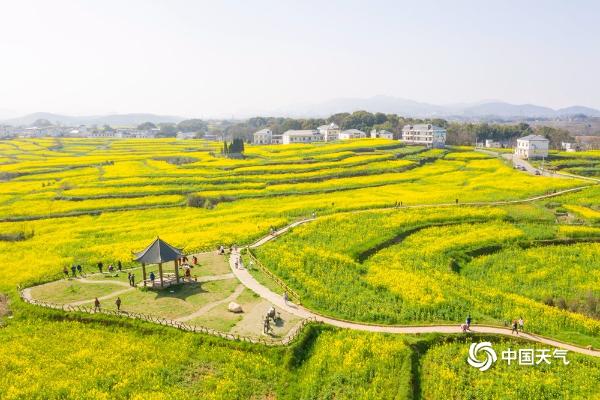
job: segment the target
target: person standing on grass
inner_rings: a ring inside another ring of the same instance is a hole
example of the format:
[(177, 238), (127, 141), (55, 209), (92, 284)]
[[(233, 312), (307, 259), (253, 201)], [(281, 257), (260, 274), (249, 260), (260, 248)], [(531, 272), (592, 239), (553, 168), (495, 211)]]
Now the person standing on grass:
[(79, 275), (83, 276), (82, 266), (79, 263), (77, 266), (77, 270), (79, 274)]
[(513, 320), (511, 326), (511, 336), (514, 333), (519, 334), (518, 329), (517, 321), (515, 320)]
[(116, 301), (115, 302), (116, 308), (117, 306), (117, 311), (120, 311), (121, 303), (122, 303), (120, 297), (117, 297)]
[(102, 262), (98, 262), (98, 264), (97, 264), (99, 272), (102, 273), (103, 271), (103, 264)]
[(117, 263), (118, 269), (118, 271), (122, 271), (122, 264), (120, 260), (119, 259)]
[(130, 283), (132, 287), (135, 287), (135, 274), (131, 274), (131, 278)]
[(73, 277), (76, 277), (76, 266), (73, 264), (71, 267), (71, 272)]
[(63, 274), (65, 275), (65, 279), (68, 279), (69, 277), (69, 273), (67, 268), (66, 265), (63, 269)]
[(96, 296), (94, 303), (94, 311), (97, 312), (101, 310), (100, 302)]
[(522, 332), (524, 332), (524, 321), (522, 317), (520, 317), (518, 321), (519, 330)]
[(130, 286), (132, 286), (132, 276), (131, 272), (128, 272), (128, 281)]

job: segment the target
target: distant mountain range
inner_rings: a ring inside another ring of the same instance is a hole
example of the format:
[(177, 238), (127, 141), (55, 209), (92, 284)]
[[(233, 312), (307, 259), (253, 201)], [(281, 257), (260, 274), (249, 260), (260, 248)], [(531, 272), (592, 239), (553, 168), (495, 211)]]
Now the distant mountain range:
[(160, 123), (177, 123), (185, 119), (181, 117), (141, 113), (123, 114), (116, 114), (97, 116), (71, 116), (42, 112), (38, 112), (19, 117), (0, 121), (0, 123), (16, 126), (32, 125), (37, 119), (45, 119), (55, 124), (72, 126), (83, 125), (96, 125), (100, 126), (106, 124), (113, 126), (129, 126), (138, 125), (145, 122)]
[[(438, 105), (410, 100), (396, 97), (379, 95), (367, 98), (339, 98), (320, 103), (296, 105), (269, 111), (248, 111), (240, 113), (247, 117), (256, 116), (317, 117), (327, 117), (336, 113), (362, 110), (373, 112), (393, 113), (406, 117), (417, 117), (428, 118), (433, 117), (470, 120), (487, 120), (494, 119), (515, 120), (529, 118), (563, 118), (582, 114), (591, 117), (600, 117), (600, 110), (582, 106), (574, 106), (557, 109), (531, 104), (514, 104), (498, 101), (483, 101), (475, 103), (466, 103), (447, 105)], [(4, 124), (16, 126), (29, 126), (39, 119), (46, 119), (53, 123), (70, 126), (83, 125), (91, 125), (132, 126), (147, 122), (158, 123), (163, 122), (177, 123), (187, 118), (175, 116), (141, 113), (86, 116), (72, 116), (39, 112), (16, 118), (0, 120), (0, 124)]]
[(600, 117), (600, 110), (581, 106), (574, 106), (555, 110), (551, 108), (530, 104), (523, 104), (517, 105), (499, 101), (484, 101), (476, 103), (471, 103), (447, 105), (438, 105), (414, 101), (407, 99), (381, 95), (368, 98), (340, 98), (312, 105), (299, 105), (277, 110), (272, 114), (277, 115), (325, 117), (336, 113), (363, 110), (371, 112), (393, 113), (408, 117), (433, 117), (474, 119), (489, 118), (515, 119), (524, 118), (546, 118), (567, 117), (579, 114), (583, 114), (590, 117)]

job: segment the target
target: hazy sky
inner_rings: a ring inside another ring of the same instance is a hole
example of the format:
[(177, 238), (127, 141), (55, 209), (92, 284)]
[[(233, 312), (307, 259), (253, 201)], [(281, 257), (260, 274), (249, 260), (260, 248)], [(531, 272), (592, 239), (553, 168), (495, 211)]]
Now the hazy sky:
[(148, 112), (200, 117), (234, 115), (247, 111), (275, 110), (302, 103), (315, 103), (341, 97), (367, 97), (382, 94), (441, 104), (496, 99), (517, 103), (534, 103), (555, 108), (577, 104), (600, 108), (600, 2), (596, 1), (350, 1), (212, 1), (0, 0), (0, 115), (44, 111), (73, 114)]

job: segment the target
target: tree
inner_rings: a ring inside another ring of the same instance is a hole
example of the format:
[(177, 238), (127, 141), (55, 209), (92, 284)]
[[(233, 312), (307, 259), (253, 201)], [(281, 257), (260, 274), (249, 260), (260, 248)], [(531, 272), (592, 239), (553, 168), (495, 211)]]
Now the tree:
[(242, 139), (240, 138), (235, 138), (229, 147), (229, 154), (238, 153), (240, 154), (244, 152), (244, 143)]
[(113, 132), (114, 130), (110, 125), (106, 124), (104, 124), (102, 130), (106, 132)]
[(47, 127), (52, 125), (52, 123), (47, 119), (38, 119), (33, 122), (32, 126), (39, 127)]
[(160, 130), (158, 136), (163, 137), (175, 137), (177, 132), (177, 128), (175, 124), (173, 123), (160, 123), (159, 122), (158, 127)]
[(536, 128), (535, 133), (542, 136), (546, 137), (550, 142), (550, 147), (554, 149), (561, 149), (561, 142), (573, 142), (574, 138), (570, 135), (568, 131), (551, 127), (545, 126), (541, 126)]
[(140, 130), (148, 130), (155, 129), (156, 127), (156, 125), (154, 123), (150, 122), (145, 122), (137, 126), (137, 129)]
[(208, 126), (206, 122), (200, 119), (189, 119), (179, 122), (176, 127), (181, 131), (184, 132), (206, 133)]

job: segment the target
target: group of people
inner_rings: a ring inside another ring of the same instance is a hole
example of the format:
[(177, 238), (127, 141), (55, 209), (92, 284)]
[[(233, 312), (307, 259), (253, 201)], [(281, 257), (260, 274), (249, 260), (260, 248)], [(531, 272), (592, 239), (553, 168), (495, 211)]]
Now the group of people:
[[(101, 261), (97, 263), (97, 267), (100, 273), (103, 273), (104, 265), (102, 261)], [(115, 267), (113, 264), (109, 264), (108, 268), (107, 268), (109, 273), (113, 273), (115, 271)], [(119, 260), (118, 259), (116, 270), (118, 270), (120, 273), (122, 270), (122, 262)]]
[[(524, 332), (524, 321), (523, 317), (519, 317), (519, 319), (512, 320), (511, 324), (511, 334), (519, 334), (519, 331)], [(472, 319), (469, 313), (466, 319), (464, 324), (461, 324), (461, 328), (463, 332), (465, 332), (470, 331), (470, 327), (472, 320)], [(509, 325), (507, 324), (509, 323), (505, 322), (505, 326)]]
[[(63, 273), (66, 278), (80, 276), (85, 276), (82, 265), (80, 264), (73, 264), (70, 268), (70, 274), (69, 269), (65, 266), (63, 269)], [(118, 260), (115, 267), (113, 264), (109, 264), (107, 270), (110, 273), (117, 271), (121, 272), (123, 267), (122, 262)], [(103, 273), (104, 271), (104, 265), (101, 261), (97, 263), (98, 272)]]
[(517, 336), (519, 333), (519, 331), (524, 332), (524, 321), (522, 317), (518, 317), (520, 318), (517, 320), (512, 320), (511, 325), (511, 335), (516, 333)]
[(75, 277), (76, 277), (78, 273), (80, 276), (84, 276), (83, 269), (81, 265), (80, 264), (76, 265), (73, 264), (70, 268), (71, 272), (71, 276), (69, 273), (69, 269), (65, 266), (63, 269), (63, 273), (65, 277), (67, 280), (70, 276)]
[[(101, 304), (98, 298), (96, 297), (94, 301), (94, 312), (100, 312), (101, 310)], [(116, 298), (115, 303), (118, 312), (120, 310), (122, 302), (122, 301), (119, 296), (117, 299)]]
[(133, 287), (135, 287), (135, 274), (128, 272), (128, 277), (129, 285)]

